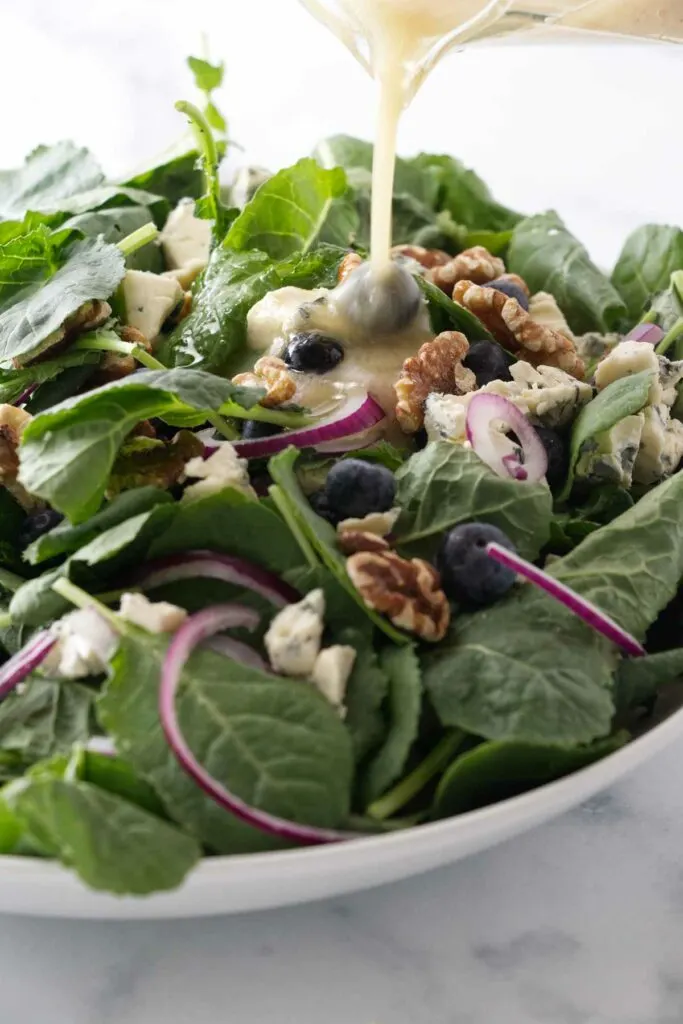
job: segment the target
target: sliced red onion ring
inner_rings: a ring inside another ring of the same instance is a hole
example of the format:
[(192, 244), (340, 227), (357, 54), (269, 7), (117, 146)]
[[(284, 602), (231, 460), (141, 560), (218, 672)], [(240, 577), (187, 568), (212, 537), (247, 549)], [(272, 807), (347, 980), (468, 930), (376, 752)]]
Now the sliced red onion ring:
[[(486, 393), (477, 393), (469, 402), (466, 421), (467, 436), (476, 454), (499, 476), (535, 483), (543, 479), (547, 471), (547, 453), (538, 435), (527, 418), (513, 402), (502, 396)], [(495, 444), (497, 438), (500, 442), (500, 432), (494, 425), (497, 420), (517, 436), (524, 454), (523, 463), (510, 453), (504, 456), (500, 447)]]
[(633, 341), (647, 343), (651, 344), (655, 347), (665, 337), (665, 333), (662, 328), (655, 324), (643, 323), (633, 328), (624, 338), (625, 341)]
[(487, 545), (486, 552), (491, 558), (521, 575), (551, 596), (593, 629), (621, 648), (627, 654), (634, 657), (644, 656), (646, 652), (642, 645), (630, 634), (624, 630), (611, 618), (590, 602), (570, 588), (523, 558), (498, 544), (492, 541)]
[(322, 418), (310, 426), (288, 431), (265, 438), (231, 442), (239, 455), (245, 458), (263, 458), (276, 454), (291, 445), (301, 448), (312, 447), (358, 434), (380, 423), (385, 417), (385, 413), (381, 406), (365, 391), (349, 396), (334, 412)]
[(57, 642), (58, 637), (46, 630), (38, 633), (18, 652), (0, 667), (0, 699), (4, 698), (36, 668), (42, 663)]
[(307, 845), (319, 845), (353, 837), (334, 831), (297, 824), (253, 807), (227, 789), (198, 762), (185, 740), (176, 714), (175, 699), (183, 668), (195, 648), (217, 632), (236, 627), (254, 628), (258, 620), (257, 614), (242, 605), (217, 605), (204, 610), (186, 620), (173, 637), (163, 663), (159, 696), (159, 711), (161, 724), (168, 743), (179, 764), (204, 792), (220, 806), (244, 822), (267, 833), (291, 842)]
[(16, 406), (20, 406), (29, 400), (38, 387), (37, 383), (28, 386), (16, 400), (13, 404)]
[(243, 665), (254, 668), (267, 673), (272, 671), (269, 665), (261, 655), (247, 644), (230, 637), (222, 635), (216, 635), (205, 641), (202, 646), (207, 647), (218, 653), (222, 654)]
[(208, 550), (198, 550), (170, 556), (147, 563), (136, 575), (132, 581), (144, 591), (181, 580), (197, 578), (210, 578), (245, 588), (260, 595), (278, 608), (299, 601), (301, 596), (295, 589), (272, 573), (244, 559)]

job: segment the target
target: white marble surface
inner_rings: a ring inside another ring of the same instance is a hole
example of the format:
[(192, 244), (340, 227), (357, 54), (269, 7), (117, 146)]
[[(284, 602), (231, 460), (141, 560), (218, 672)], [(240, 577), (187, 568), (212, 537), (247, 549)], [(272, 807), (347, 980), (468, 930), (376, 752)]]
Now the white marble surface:
[[(610, 792), (557, 822), (455, 867), (396, 886), (327, 904), (222, 920), (130, 925), (0, 919), (0, 1019), (25, 1024), (366, 1024), (680, 1024), (683, 1019), (683, 796), (683, 745), (678, 745)], [(274, 166), (305, 153), (321, 134), (342, 130), (368, 135), (373, 114), (362, 74), (290, 0), (179, 4), (176, 0), (21, 0), (0, 0), (2, 125), (0, 166), (11, 165), (36, 143), (70, 135), (93, 147), (111, 172), (124, 170), (172, 142), (178, 125), (171, 103), (190, 89), (181, 61), (206, 29), (214, 53), (227, 58), (229, 73), (223, 100), (236, 136), (255, 159)], [(681, 53), (658, 48), (499, 50), (459, 56), (433, 80), (405, 121), (403, 148), (453, 151), (479, 167), (504, 200), (530, 210), (557, 204), (602, 260), (611, 260), (625, 231), (647, 217), (683, 222), (678, 119)]]

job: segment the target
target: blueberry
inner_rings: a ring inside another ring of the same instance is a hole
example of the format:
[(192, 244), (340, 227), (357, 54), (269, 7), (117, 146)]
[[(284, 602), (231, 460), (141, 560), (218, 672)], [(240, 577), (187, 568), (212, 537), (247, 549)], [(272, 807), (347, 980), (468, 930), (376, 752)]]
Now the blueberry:
[(35, 513), (28, 515), (23, 524), (19, 538), (20, 546), (25, 547), (41, 537), (62, 522), (63, 516), (57, 512), (51, 509), (46, 509)]
[(492, 288), (512, 298), (516, 299), (525, 311), (529, 311), (529, 299), (523, 288), (514, 282), (506, 279), (497, 279), (487, 284), (487, 287)]
[(472, 343), (466, 356), (462, 363), (475, 374), (477, 386), (482, 387), (496, 380), (508, 381), (513, 379), (509, 367), (509, 358), (501, 347), (493, 342), (483, 340)]
[(340, 520), (332, 514), (329, 505), (326, 492), (322, 490), (314, 493), (309, 496), (309, 502), (314, 511), (320, 516), (334, 525)]
[(326, 483), (326, 494), (329, 506), (335, 516), (340, 520), (351, 518), (362, 518), (367, 514), (387, 511), (392, 508), (395, 496), (395, 481), (392, 473), (384, 466), (357, 459), (345, 459), (338, 462), (329, 472)]
[(336, 306), (345, 317), (366, 334), (392, 334), (405, 329), (415, 320), (424, 301), (419, 287), (411, 273), (397, 263), (392, 263), (379, 270), (366, 262), (351, 273), (336, 293)]
[(548, 468), (546, 474), (546, 478), (551, 489), (564, 485), (568, 474), (569, 458), (568, 447), (563, 437), (555, 431), (549, 428), (536, 425), (535, 430), (546, 451), (548, 459)]
[(294, 370), (307, 373), (323, 374), (335, 368), (344, 359), (344, 351), (340, 343), (335, 339), (318, 332), (301, 332), (294, 335), (287, 346), (283, 355), (284, 361)]
[(465, 605), (487, 605), (504, 596), (515, 583), (516, 576), (515, 572), (499, 564), (486, 554), (487, 543), (496, 542), (514, 552), (514, 546), (505, 534), (496, 527), (483, 523), (472, 523), (454, 527), (444, 538), (437, 559), (437, 567), (440, 571), (445, 592), (452, 599)]
[(242, 440), (251, 440), (265, 438), (276, 435), (282, 432), (283, 427), (273, 424), (257, 421), (249, 420), (244, 422), (242, 430)]

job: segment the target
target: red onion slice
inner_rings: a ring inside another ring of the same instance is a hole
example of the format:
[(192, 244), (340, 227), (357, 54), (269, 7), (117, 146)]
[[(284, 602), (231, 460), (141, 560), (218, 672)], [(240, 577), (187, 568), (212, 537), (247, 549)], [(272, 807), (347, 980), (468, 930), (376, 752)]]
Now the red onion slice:
[[(543, 479), (547, 471), (547, 453), (538, 435), (527, 418), (512, 401), (502, 396), (486, 393), (476, 393), (469, 402), (466, 421), (467, 436), (476, 454), (499, 476), (535, 483)], [(502, 423), (505, 428), (515, 433), (525, 454), (522, 462), (510, 453), (503, 455), (500, 444), (496, 446), (496, 440), (501, 441), (501, 433), (495, 426), (496, 421)]]
[(265, 438), (231, 442), (239, 455), (244, 458), (263, 458), (276, 454), (291, 445), (301, 448), (310, 447), (358, 434), (380, 423), (385, 417), (385, 413), (381, 406), (365, 391), (350, 395), (333, 413), (322, 418), (310, 426), (285, 432)]
[(646, 652), (642, 645), (630, 634), (624, 630), (611, 618), (594, 605), (567, 586), (515, 553), (494, 542), (487, 544), (486, 552), (491, 558), (521, 575), (559, 602), (593, 629), (621, 648), (627, 654), (634, 657), (643, 656)]
[(335, 831), (297, 824), (253, 807), (227, 789), (198, 762), (185, 740), (176, 713), (175, 699), (183, 668), (195, 648), (219, 631), (237, 627), (254, 628), (258, 620), (257, 614), (250, 609), (237, 605), (217, 605), (204, 610), (186, 620), (173, 637), (163, 663), (159, 696), (159, 711), (161, 724), (168, 743), (179, 764), (204, 792), (220, 806), (247, 824), (279, 838), (304, 845), (317, 845), (353, 838)]
[(58, 640), (57, 636), (48, 631), (41, 631), (34, 636), (24, 647), (0, 667), (0, 699), (4, 698), (36, 668), (43, 662)]
[(248, 589), (263, 597), (276, 607), (280, 608), (300, 600), (301, 595), (276, 575), (244, 559), (208, 550), (198, 550), (170, 556), (147, 563), (132, 580), (141, 590), (150, 590), (163, 585), (187, 579), (208, 578), (221, 581)]
[(651, 344), (655, 347), (665, 337), (665, 333), (662, 328), (655, 324), (641, 323), (636, 326), (624, 338), (625, 341), (633, 341), (647, 343)]

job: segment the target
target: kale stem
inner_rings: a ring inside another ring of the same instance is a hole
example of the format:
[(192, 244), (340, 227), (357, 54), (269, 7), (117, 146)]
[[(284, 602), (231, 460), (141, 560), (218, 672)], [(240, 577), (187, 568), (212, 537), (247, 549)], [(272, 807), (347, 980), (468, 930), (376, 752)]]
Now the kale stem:
[(130, 354), (142, 365), (151, 370), (164, 371), (168, 369), (167, 367), (142, 347), (137, 345), (132, 345)]
[(211, 423), (215, 430), (229, 441), (237, 440), (241, 437), (239, 431), (225, 420), (222, 416), (217, 413), (213, 413), (207, 416), (208, 423)]
[(650, 309), (642, 318), (639, 324), (652, 324), (656, 323), (658, 314), (655, 309)]
[(315, 552), (305, 536), (298, 523), (295, 514), (290, 508), (286, 498), (280, 487), (274, 485), (269, 488), (269, 495), (298, 544), (309, 565), (313, 568), (318, 568), (319, 562)]
[(315, 422), (314, 418), (304, 413), (278, 409), (272, 409), (257, 405), (246, 409), (234, 402), (227, 402), (222, 405), (220, 411), (223, 415), (238, 419), (250, 420), (288, 427), (303, 427), (311, 425)]
[(659, 355), (664, 355), (670, 347), (683, 333), (683, 316), (675, 324), (658, 345), (655, 352)]
[(381, 821), (392, 817), (403, 807), (413, 799), (439, 774), (446, 768), (461, 746), (466, 734), (458, 729), (451, 730), (419, 765), (390, 791), (370, 805), (366, 813), (371, 817)]
[(93, 608), (106, 620), (110, 623), (117, 632), (121, 633), (121, 622), (118, 616), (98, 600), (77, 586), (65, 577), (61, 577), (53, 583), (52, 589), (76, 607), (82, 609)]
[(4, 629), (9, 628), (12, 624), (12, 616), (8, 613), (2, 613), (0, 616), (0, 629)]
[(22, 577), (3, 568), (0, 568), (0, 587), (13, 593), (17, 591), (26, 581)]
[(159, 234), (158, 228), (151, 222), (137, 229), (117, 243), (117, 246), (126, 258), (156, 239)]
[(111, 331), (100, 331), (84, 335), (73, 344), (71, 350), (80, 351), (86, 351), (115, 352), (124, 355), (129, 355), (134, 354), (134, 349), (137, 347), (121, 340), (115, 332)]
[(218, 222), (221, 209), (220, 184), (218, 175), (219, 157), (217, 146), (207, 119), (197, 106), (187, 101), (178, 101), (175, 105), (176, 109), (188, 118), (195, 137), (198, 149), (202, 158), (207, 193), (213, 210), (213, 221)]

